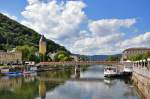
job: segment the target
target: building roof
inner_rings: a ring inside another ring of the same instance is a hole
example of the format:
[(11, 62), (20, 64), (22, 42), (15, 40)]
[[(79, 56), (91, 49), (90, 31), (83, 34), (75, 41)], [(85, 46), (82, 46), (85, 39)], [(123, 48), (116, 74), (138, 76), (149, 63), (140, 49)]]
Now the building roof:
[(150, 48), (144, 48), (140, 47), (142, 48), (129, 48), (124, 50), (123, 52), (127, 51), (140, 50), (149, 50), (150, 52)]
[(44, 35), (41, 35), (40, 42), (43, 42), (44, 41), (45, 43), (46, 39), (44, 36)]

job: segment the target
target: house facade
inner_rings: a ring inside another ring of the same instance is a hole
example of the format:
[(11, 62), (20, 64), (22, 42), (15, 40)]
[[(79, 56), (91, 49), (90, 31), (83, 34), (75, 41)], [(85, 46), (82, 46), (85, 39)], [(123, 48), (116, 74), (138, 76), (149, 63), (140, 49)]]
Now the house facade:
[(0, 64), (6, 64), (11, 63), (9, 64), (18, 63), (22, 63), (22, 53), (20, 52), (8, 52), (0, 51)]
[(124, 50), (122, 54), (122, 59), (120, 60), (125, 61), (130, 57), (130, 56), (138, 54), (143, 54), (149, 52), (150, 52), (150, 48), (130, 48), (125, 50)]

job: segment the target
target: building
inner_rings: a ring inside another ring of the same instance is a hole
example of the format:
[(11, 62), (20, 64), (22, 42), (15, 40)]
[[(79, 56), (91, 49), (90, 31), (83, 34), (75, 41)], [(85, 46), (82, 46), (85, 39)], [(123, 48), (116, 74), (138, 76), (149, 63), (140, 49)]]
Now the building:
[(46, 53), (47, 45), (46, 44), (46, 40), (44, 36), (45, 35), (42, 35), (39, 42), (39, 53), (43, 55), (47, 54)]
[(54, 58), (57, 53), (55, 52), (52, 53), (50, 52), (47, 54), (51, 59), (52, 60), (54, 61)]
[(0, 51), (0, 64), (9, 64), (10, 63), (11, 64), (22, 63), (22, 53), (20, 52), (8, 52)]
[(122, 54), (122, 59), (120, 60), (125, 61), (130, 57), (130, 56), (138, 54), (143, 54), (147, 52), (150, 52), (150, 48), (130, 48), (125, 50), (124, 50)]
[(80, 57), (79, 57), (75, 55), (71, 55), (71, 59), (72, 57), (74, 61), (80, 61)]

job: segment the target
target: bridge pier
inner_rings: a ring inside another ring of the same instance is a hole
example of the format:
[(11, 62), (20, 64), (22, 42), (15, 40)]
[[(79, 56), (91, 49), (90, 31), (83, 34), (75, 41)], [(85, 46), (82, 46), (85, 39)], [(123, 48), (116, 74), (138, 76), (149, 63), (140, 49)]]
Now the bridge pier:
[(81, 72), (80, 67), (79, 65), (75, 65), (75, 78), (79, 79), (80, 77), (80, 70)]

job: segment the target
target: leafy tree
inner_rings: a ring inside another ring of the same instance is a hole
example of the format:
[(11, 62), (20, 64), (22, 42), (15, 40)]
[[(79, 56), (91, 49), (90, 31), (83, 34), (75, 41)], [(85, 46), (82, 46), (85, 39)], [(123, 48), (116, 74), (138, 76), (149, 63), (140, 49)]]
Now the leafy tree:
[(17, 46), (16, 49), (17, 51), (21, 51), (22, 53), (22, 57), (24, 61), (33, 61), (36, 56), (35, 57), (35, 52), (38, 50), (36, 48), (32, 46), (25, 45), (23, 46)]
[(143, 58), (146, 59), (150, 58), (150, 52), (146, 52), (146, 54), (145, 52)]
[(46, 55), (39, 54), (38, 58), (39, 60), (39, 62), (50, 61), (52, 61), (50, 57)]
[(131, 55), (128, 59), (132, 61), (135, 61), (143, 59), (143, 55), (141, 54), (134, 54), (136, 55)]
[(54, 60), (57, 61), (71, 61), (73, 59), (71, 58), (69, 53), (64, 51), (58, 51), (56, 55), (54, 56)]
[[(34, 48), (38, 49), (38, 46), (41, 35), (35, 31), (15, 21), (0, 13), (0, 50), (11, 50), (11, 49), (16, 47), (17, 46), (22, 46), (27, 45), (31, 47), (33, 46)], [(68, 52), (70, 52), (65, 49), (65, 47), (61, 46), (50, 40), (46, 39), (47, 45), (47, 52), (55, 52), (61, 50)]]

